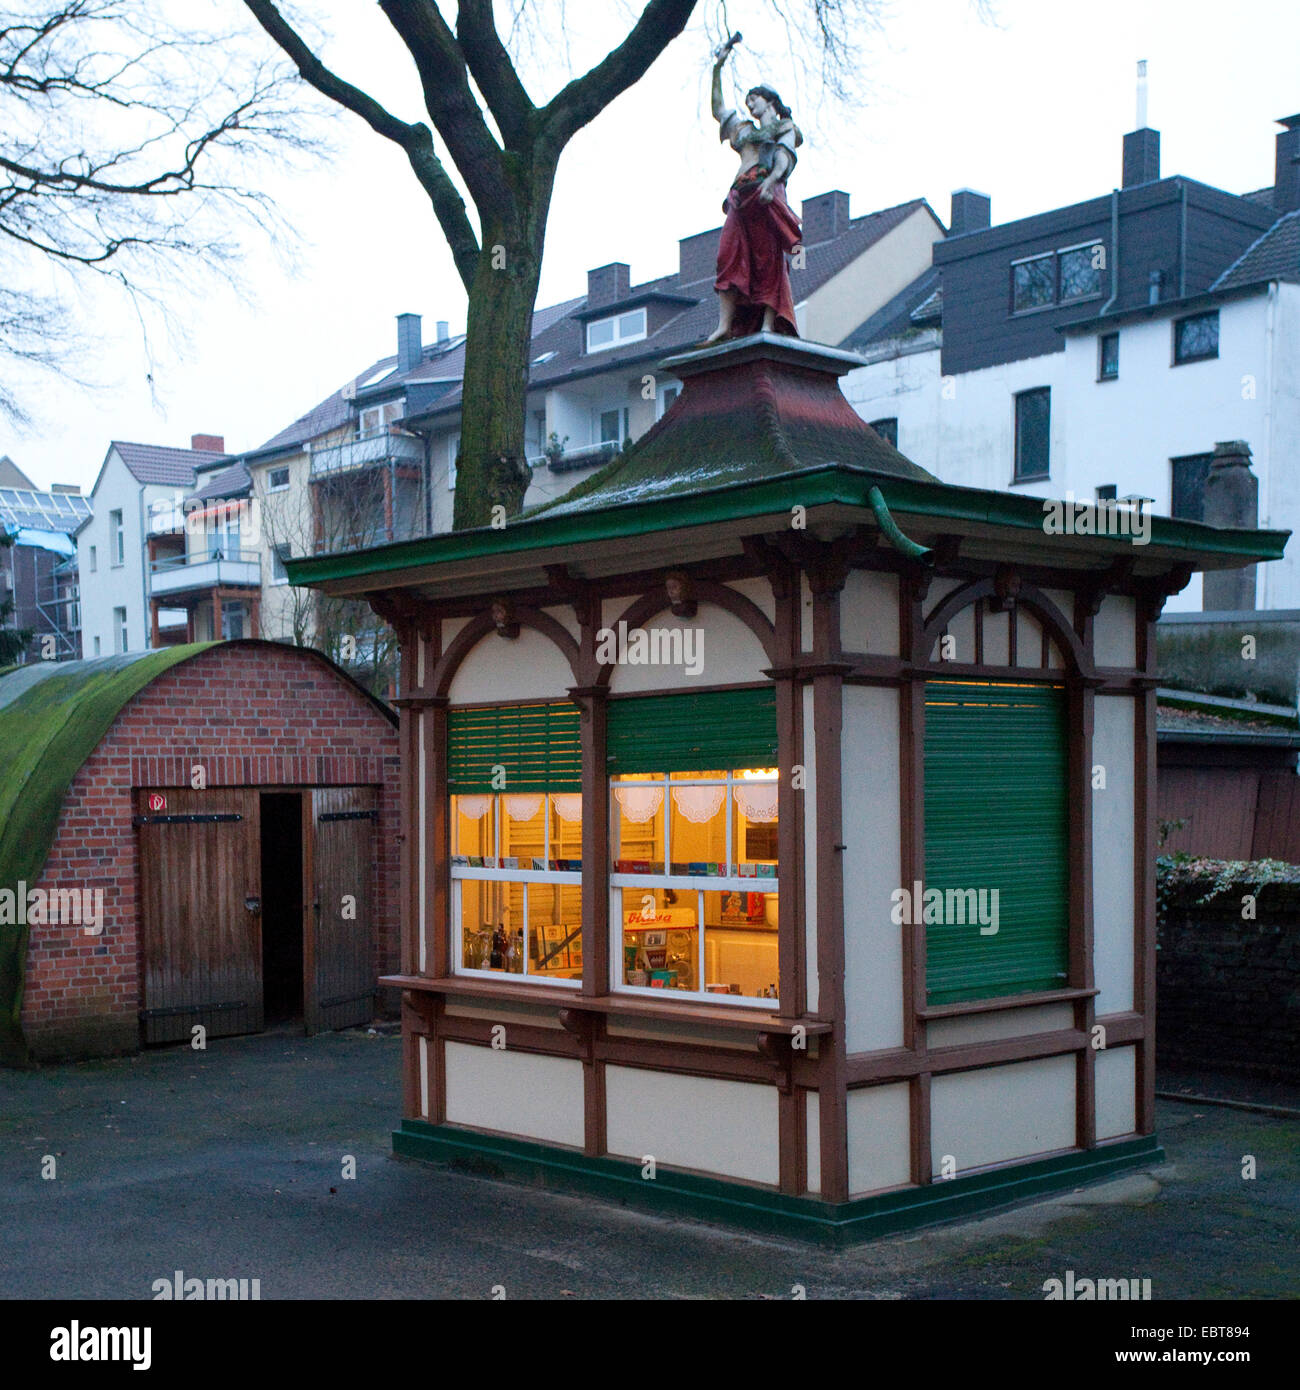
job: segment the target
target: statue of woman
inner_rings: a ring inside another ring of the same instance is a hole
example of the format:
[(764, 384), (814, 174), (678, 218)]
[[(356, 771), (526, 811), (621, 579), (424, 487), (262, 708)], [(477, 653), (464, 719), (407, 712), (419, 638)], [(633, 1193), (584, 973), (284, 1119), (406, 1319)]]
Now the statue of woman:
[(801, 243), (801, 223), (786, 201), (785, 184), (797, 161), (796, 149), (804, 140), (788, 109), (770, 86), (756, 86), (748, 92), (745, 103), (753, 119), (744, 121), (734, 110), (723, 109), (722, 72), (731, 49), (739, 40), (738, 34), (716, 51), (712, 77), (712, 110), (720, 129), (720, 140), (730, 143), (740, 156), (740, 169), (723, 206), (726, 217), (720, 240), (715, 286), (720, 304), (719, 325), (705, 342), (762, 331), (798, 336), (786, 256)]

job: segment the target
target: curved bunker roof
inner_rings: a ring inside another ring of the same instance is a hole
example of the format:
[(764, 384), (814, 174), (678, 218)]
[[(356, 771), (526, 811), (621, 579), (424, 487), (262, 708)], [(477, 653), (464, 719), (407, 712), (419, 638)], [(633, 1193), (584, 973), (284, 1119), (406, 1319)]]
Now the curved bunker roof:
[[(167, 671), (214, 648), (236, 646), (281, 647), (311, 655), (349, 683), (392, 723), (397, 721), (391, 710), (320, 652), (279, 643), (245, 640), (230, 642), (205, 642), (65, 663), (41, 662), (0, 672), (0, 889), (18, 893), (18, 884), (34, 885), (41, 875), (54, 840), (65, 798), (78, 771), (100, 744), (127, 703)], [(11, 919), (0, 901), (0, 1062), (23, 1061), (27, 1057), (20, 1026), (28, 928)]]

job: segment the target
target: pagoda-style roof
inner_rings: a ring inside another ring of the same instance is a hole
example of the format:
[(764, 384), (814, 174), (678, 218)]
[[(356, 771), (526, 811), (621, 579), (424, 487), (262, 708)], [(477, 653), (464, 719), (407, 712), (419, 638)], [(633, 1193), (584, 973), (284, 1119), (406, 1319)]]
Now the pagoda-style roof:
[(562, 563), (578, 578), (740, 554), (744, 538), (789, 531), (794, 508), (809, 532), (823, 539), (853, 530), (877, 534), (881, 546), (961, 542), (963, 554), (1071, 569), (1105, 571), (1120, 562), (1138, 579), (1169, 575), (1176, 569), (1230, 568), (1281, 557), (1289, 532), (1223, 528), (1151, 516), (1145, 544), (1127, 535), (1052, 534), (1045, 524), (1044, 498), (946, 484), (899, 453), (859, 418), (840, 391), (839, 378), (862, 362), (854, 354), (797, 339), (760, 333), (666, 359), (661, 369), (682, 380), (684, 389), (660, 422), (605, 468), (562, 497), (512, 518), (506, 526), (455, 531), (365, 550), (286, 561), (290, 583), (355, 594), (408, 586), (431, 598), (528, 589), (547, 584), (547, 568)]

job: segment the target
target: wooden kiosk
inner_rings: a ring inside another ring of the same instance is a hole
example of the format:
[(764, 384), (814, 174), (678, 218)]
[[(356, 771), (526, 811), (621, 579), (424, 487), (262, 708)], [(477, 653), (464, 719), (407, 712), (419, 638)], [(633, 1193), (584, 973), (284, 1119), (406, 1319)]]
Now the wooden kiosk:
[(1155, 519), (1139, 544), (1121, 509), (1101, 514), (1112, 535), (1047, 527), (1042, 499), (944, 485), (899, 454), (856, 417), (837, 385), (856, 357), (798, 340), (757, 334), (670, 360), (685, 389), (664, 418), (617, 462), (559, 502), (506, 525), (290, 564), (291, 581), (368, 598), (402, 640), (403, 974), (405, 1061), (399, 1152), (832, 1241), (941, 1220), (1153, 1162), (1155, 617), (1193, 572), (1278, 558), (1287, 536)]

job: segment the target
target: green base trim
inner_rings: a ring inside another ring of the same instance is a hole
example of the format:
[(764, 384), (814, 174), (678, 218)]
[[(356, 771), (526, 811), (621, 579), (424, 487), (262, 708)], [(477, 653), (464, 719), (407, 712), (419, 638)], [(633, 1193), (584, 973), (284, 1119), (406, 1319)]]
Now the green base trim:
[(526, 1182), (552, 1189), (581, 1192), (605, 1200), (647, 1208), (657, 1213), (693, 1217), (836, 1246), (963, 1218), (1163, 1162), (1164, 1153), (1155, 1136), (1105, 1143), (1092, 1150), (1073, 1152), (841, 1203), (827, 1203), (813, 1197), (792, 1197), (730, 1181), (660, 1167), (654, 1180), (642, 1179), (640, 1164), (627, 1160), (588, 1156), (550, 1145), (406, 1118), (392, 1137), (396, 1155), (445, 1165), (477, 1176)]

